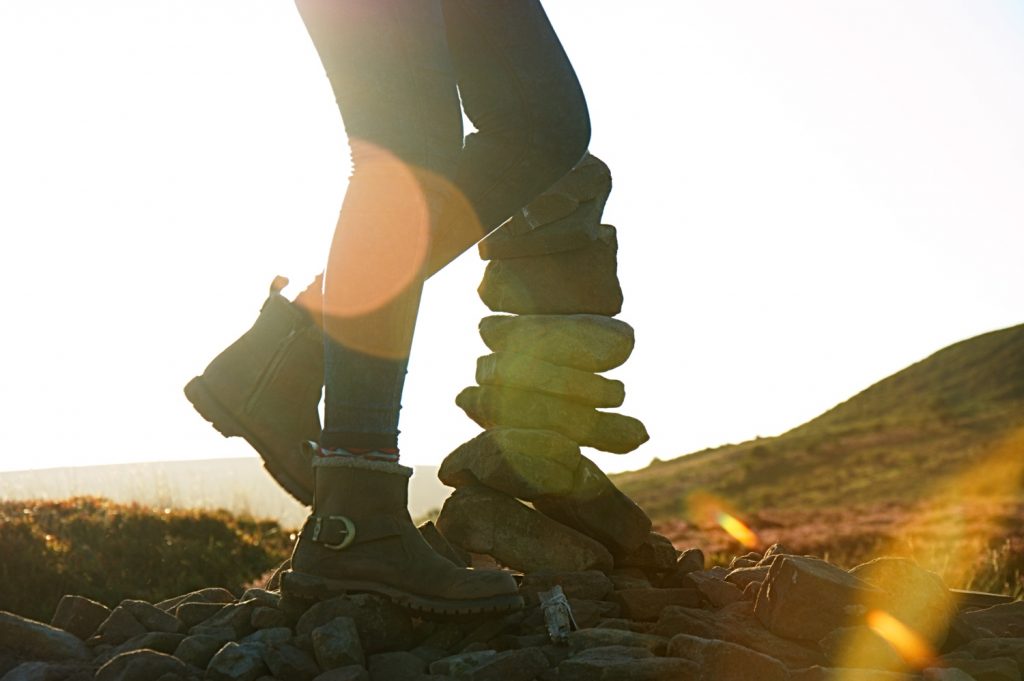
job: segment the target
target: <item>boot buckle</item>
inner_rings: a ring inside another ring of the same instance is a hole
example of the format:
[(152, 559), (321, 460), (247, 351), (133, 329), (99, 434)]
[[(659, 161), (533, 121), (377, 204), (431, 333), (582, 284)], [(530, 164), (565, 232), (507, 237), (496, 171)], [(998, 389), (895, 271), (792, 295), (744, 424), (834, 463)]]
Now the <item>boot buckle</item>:
[[(339, 515), (332, 515), (324, 517), (316, 516), (312, 534), (312, 540), (321, 544), (326, 548), (333, 550), (342, 550), (349, 546), (355, 540), (356, 530), (354, 524), (349, 518)], [(331, 541), (339, 538), (341, 541)]]

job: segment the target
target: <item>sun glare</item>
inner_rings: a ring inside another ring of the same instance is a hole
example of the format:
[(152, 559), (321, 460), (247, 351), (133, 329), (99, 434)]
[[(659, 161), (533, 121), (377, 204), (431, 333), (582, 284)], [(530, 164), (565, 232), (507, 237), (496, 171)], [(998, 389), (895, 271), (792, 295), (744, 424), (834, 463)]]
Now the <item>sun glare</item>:
[(935, 657), (935, 653), (923, 637), (887, 612), (880, 610), (871, 610), (867, 616), (867, 626), (892, 646), (909, 665), (918, 668), (927, 667)]

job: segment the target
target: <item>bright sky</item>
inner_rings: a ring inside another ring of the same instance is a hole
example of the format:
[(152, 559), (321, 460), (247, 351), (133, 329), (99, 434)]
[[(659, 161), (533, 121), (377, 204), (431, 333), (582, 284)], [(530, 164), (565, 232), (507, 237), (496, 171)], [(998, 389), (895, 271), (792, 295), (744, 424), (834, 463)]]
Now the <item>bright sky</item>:
[[(636, 353), (615, 375), (628, 386), (624, 412), (643, 419), (653, 438), (636, 453), (595, 457), (608, 470), (626, 469), (711, 446), (780, 433), (817, 415), (885, 376), (957, 340), (1024, 321), (1024, 200), (1024, 5), (1014, 0), (731, 0), (546, 0), (545, 5), (584, 86), (593, 121), (592, 151), (609, 163), (615, 183), (604, 221), (618, 226), (625, 319), (637, 329)], [(272, 276), (285, 273), (300, 288), (321, 268), (349, 171), (345, 136), (326, 78), (292, 3), (285, 0), (51, 0), (0, 1), (0, 265), (6, 282), (0, 387), (0, 469), (250, 455), (243, 441), (225, 440), (191, 410), (180, 388), (254, 320)], [(484, 265), (472, 251), (430, 282), (422, 310), (403, 409), (403, 460), (434, 465), (479, 430), (453, 403), (458, 390), (473, 382), (475, 358), (486, 352), (475, 331), (486, 312), (475, 293)]]

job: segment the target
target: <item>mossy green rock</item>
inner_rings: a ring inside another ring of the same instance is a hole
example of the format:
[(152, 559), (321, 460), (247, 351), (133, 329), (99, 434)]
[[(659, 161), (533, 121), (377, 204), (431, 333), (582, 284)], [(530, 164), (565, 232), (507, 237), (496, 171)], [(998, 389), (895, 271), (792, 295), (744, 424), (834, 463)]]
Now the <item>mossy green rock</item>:
[(477, 362), (476, 379), (479, 384), (515, 387), (557, 396), (594, 407), (620, 407), (625, 397), (625, 390), (622, 381), (608, 379), (586, 371), (557, 365), (519, 353), (501, 352), (478, 358)]
[(541, 393), (513, 388), (492, 386), (473, 386), (465, 389), (457, 396), (456, 403), (475, 421), (484, 428), (492, 428), (501, 426), (552, 430), (562, 434), (581, 445), (615, 453), (626, 453), (632, 451), (648, 440), (649, 436), (643, 424), (635, 418), (615, 413), (604, 412), (561, 398)]
[(510, 352), (534, 357), (552, 364), (594, 372), (603, 372), (619, 366), (627, 360), (634, 347), (634, 331), (628, 323), (605, 316), (586, 314), (567, 315), (522, 315), (518, 316), (496, 315), (486, 317), (480, 321), (479, 331), (484, 343), (494, 352)]

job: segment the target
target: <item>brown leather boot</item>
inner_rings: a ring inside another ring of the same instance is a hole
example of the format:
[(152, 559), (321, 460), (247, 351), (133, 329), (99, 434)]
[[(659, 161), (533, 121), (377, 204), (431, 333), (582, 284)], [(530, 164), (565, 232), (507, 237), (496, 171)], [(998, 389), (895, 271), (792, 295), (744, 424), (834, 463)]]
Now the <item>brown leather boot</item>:
[(396, 463), (371, 461), (356, 456), (315, 457), (315, 501), (313, 511), (302, 529), (292, 556), (292, 570), (282, 574), (281, 586), (283, 594), (303, 599), (320, 599), (348, 592), (373, 593), (383, 595), (401, 606), (427, 613), (452, 614), (494, 613), (518, 609), (524, 605), (511, 574), (495, 570), (477, 570), (457, 567), (432, 549), (414, 525), (407, 509), (407, 488), (412, 469)]
[[(320, 424), (318, 410), (323, 378), (323, 350), (321, 329), (313, 314), (300, 304), (290, 302), (278, 292), (288, 280), (278, 278), (252, 327), (213, 360), (202, 374), (189, 382), (183, 390), (198, 412), (226, 437), (239, 436), (248, 441), (263, 459), (265, 468), (285, 490), (305, 505), (312, 504), (313, 484), (310, 454), (302, 448), (305, 441), (320, 439)], [(316, 294), (315, 283), (299, 298)]]

